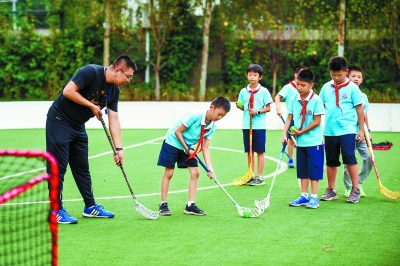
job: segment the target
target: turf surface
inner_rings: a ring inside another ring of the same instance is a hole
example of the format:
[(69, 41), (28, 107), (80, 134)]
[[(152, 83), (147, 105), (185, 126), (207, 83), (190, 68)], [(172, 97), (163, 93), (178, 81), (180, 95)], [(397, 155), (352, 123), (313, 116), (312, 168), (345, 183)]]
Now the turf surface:
[[(97, 202), (115, 213), (115, 219), (94, 219), (81, 217), (83, 203), (69, 169), (65, 178), (64, 189), (64, 205), (70, 214), (80, 219), (77, 225), (59, 225), (59, 265), (280, 265), (322, 265), (326, 264), (347, 265), (399, 265), (400, 225), (399, 201), (387, 200), (381, 193), (373, 170), (363, 187), (367, 195), (359, 204), (350, 204), (345, 201), (342, 177), (338, 175), (337, 182), (338, 200), (331, 202), (321, 202), (320, 208), (312, 210), (301, 207), (289, 207), (288, 202), (300, 196), (294, 169), (286, 169), (287, 158), (283, 159), (282, 172), (277, 177), (271, 197), (271, 204), (261, 217), (247, 219), (240, 217), (232, 203), (220, 189), (202, 173), (199, 182), (196, 204), (208, 214), (203, 217), (183, 215), (187, 198), (188, 170), (177, 170), (171, 182), (168, 202), (173, 216), (161, 217), (155, 221), (145, 219), (136, 212), (128, 189), (119, 168), (115, 166), (108, 141), (103, 130), (88, 130), (90, 163), (94, 192)], [(125, 163), (124, 168), (139, 202), (150, 209), (157, 210), (160, 199), (159, 191), (163, 168), (156, 165), (162, 137), (167, 130), (123, 130), (123, 136)], [(241, 206), (254, 207), (254, 199), (265, 199), (272, 178), (266, 178), (266, 185), (261, 187), (236, 187), (228, 184), (247, 171), (246, 155), (242, 151), (241, 130), (217, 130), (211, 144), (211, 155), (214, 169), (218, 179)], [(374, 142), (390, 141), (395, 144), (389, 151), (375, 151), (375, 158), (383, 185), (390, 190), (400, 191), (398, 156), (400, 152), (400, 133), (373, 133)], [(0, 130), (0, 149), (45, 149), (44, 129), (36, 130)], [(280, 153), (280, 131), (267, 131), (267, 156), (264, 175), (269, 176), (274, 173)], [(319, 196), (324, 192), (327, 182), (325, 177), (320, 183)]]

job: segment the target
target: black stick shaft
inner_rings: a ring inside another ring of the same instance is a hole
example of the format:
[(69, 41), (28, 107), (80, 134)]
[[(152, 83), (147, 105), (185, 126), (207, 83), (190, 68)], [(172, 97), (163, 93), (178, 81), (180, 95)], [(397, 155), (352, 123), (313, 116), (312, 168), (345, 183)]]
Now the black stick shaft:
[[(104, 130), (106, 134), (112, 149), (114, 154), (118, 156), (116, 149), (113, 143), (112, 139), (105, 123), (103, 117), (101, 117), (100, 120), (102, 124)], [(123, 174), (125, 180), (131, 193), (131, 194), (135, 201), (136, 201), (136, 197), (135, 196), (133, 190), (127, 177), (123, 167), (122, 164), (119, 166)]]

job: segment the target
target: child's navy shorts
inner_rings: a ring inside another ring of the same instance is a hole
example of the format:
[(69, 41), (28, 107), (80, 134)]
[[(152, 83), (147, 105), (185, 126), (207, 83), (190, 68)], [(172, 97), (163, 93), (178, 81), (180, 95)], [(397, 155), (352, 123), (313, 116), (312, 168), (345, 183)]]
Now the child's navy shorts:
[[(258, 153), (265, 153), (266, 135), (266, 130), (264, 129), (255, 129), (257, 130), (252, 130), (252, 151)], [(243, 135), (244, 147), (245, 153), (249, 153), (249, 129), (243, 129)]]
[(324, 172), (324, 146), (322, 143), (321, 145), (308, 147), (297, 147), (296, 151), (297, 173), (297, 178), (308, 178), (311, 180), (322, 180)]
[(198, 165), (197, 160), (193, 158), (189, 160), (185, 161), (188, 157), (188, 155), (184, 151), (177, 148), (168, 144), (164, 141), (161, 148), (159, 156), (157, 165), (172, 169), (176, 168), (175, 167), (176, 162), (178, 167), (178, 168), (197, 167), (198, 167)]
[(326, 161), (326, 165), (332, 167), (337, 167), (341, 165), (341, 163), (339, 160), (340, 153), (342, 154), (342, 158), (343, 164), (357, 164), (356, 155), (355, 157), (356, 141), (355, 143), (356, 138), (356, 134), (347, 134), (340, 136), (325, 136), (325, 145)]

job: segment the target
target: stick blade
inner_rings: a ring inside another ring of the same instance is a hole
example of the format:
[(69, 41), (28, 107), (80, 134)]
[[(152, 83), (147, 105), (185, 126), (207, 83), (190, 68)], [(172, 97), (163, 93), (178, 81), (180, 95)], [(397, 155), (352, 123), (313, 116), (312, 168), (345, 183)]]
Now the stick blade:
[(245, 212), (247, 214), (245, 215), (250, 214), (249, 218), (256, 218), (260, 216), (264, 213), (264, 210), (256, 208), (249, 208), (237, 206), (237, 209), (240, 216), (244, 217)]
[(381, 182), (379, 182), (380, 188), (380, 190), (381, 194), (390, 199), (391, 199), (395, 200), (400, 199), (400, 192), (395, 191), (391, 191), (384, 187)]
[(253, 176), (253, 172), (252, 169), (250, 169), (241, 177), (233, 180), (233, 184), (236, 186), (240, 186), (245, 184), (249, 181), (250, 181)]
[(269, 207), (270, 203), (270, 196), (269, 194), (266, 198), (260, 201), (256, 200), (254, 202), (256, 206), (258, 209), (262, 209), (263, 211)]
[(136, 201), (135, 203), (135, 207), (138, 213), (147, 218), (153, 220), (157, 220), (159, 217), (159, 212), (153, 211), (143, 206), (143, 205)]

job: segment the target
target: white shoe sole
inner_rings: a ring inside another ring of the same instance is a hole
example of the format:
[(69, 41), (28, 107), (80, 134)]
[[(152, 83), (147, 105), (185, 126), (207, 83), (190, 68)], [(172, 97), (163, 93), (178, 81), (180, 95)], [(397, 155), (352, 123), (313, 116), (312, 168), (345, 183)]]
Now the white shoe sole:
[(94, 215), (83, 213), (82, 212), (82, 216), (88, 218), (112, 218), (115, 216), (100, 216)]
[(184, 214), (193, 215), (199, 216), (203, 216), (207, 214), (205, 213), (198, 213), (192, 212), (185, 210), (184, 209)]

